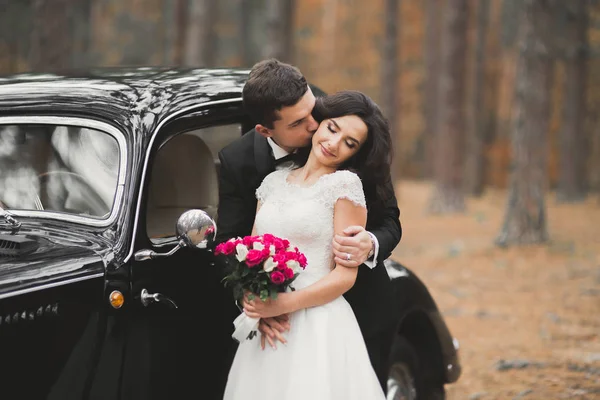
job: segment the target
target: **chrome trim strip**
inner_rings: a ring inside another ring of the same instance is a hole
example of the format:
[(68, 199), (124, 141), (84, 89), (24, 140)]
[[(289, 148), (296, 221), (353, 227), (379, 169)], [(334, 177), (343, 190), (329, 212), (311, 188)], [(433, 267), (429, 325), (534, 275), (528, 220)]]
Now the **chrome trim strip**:
[(51, 288), (56, 287), (62, 286), (78, 282), (97, 278), (105, 276), (104, 271), (96, 274), (84, 276), (63, 281), (50, 283), (43, 285), (37, 286), (30, 288), (4, 294), (0, 294), (0, 300), (3, 299), (13, 297), (20, 295), (34, 292)]
[(0, 118), (0, 124), (50, 124), (60, 126), (73, 126), (91, 128), (109, 134), (117, 140), (120, 153), (120, 157), (119, 172), (116, 191), (110, 215), (107, 219), (98, 219), (63, 213), (48, 211), (26, 210), (10, 210), (13, 215), (20, 216), (39, 217), (90, 225), (97, 227), (102, 227), (110, 225), (115, 221), (120, 210), (122, 200), (124, 192), (124, 187), (128, 162), (127, 143), (124, 134), (115, 127), (107, 123), (91, 119), (76, 117), (42, 116), (6, 116)]
[[(242, 101), (241, 97), (239, 98), (218, 100), (205, 102), (205, 103), (193, 105), (180, 110), (161, 121), (154, 131), (148, 146), (146, 152), (140, 185), (140, 188), (143, 188), (146, 178), (146, 174), (151, 150), (158, 133), (166, 123), (178, 117), (182, 114), (187, 113), (196, 109), (201, 109), (210, 106), (222, 104), (241, 102)], [(142, 190), (139, 190), (134, 222), (133, 233), (130, 246), (130, 250), (124, 260), (124, 263), (128, 262), (132, 256), (134, 251), (134, 245), (137, 233), (142, 196), (140, 194)]]

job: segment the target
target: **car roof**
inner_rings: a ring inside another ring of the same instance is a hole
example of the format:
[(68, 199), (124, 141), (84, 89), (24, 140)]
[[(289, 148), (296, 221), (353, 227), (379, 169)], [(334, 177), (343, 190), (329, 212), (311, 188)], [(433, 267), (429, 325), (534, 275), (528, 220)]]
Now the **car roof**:
[(24, 73), (0, 77), (0, 116), (29, 115), (52, 115), (85, 117), (103, 120), (117, 125), (123, 130), (133, 132), (148, 133), (163, 119), (167, 116), (190, 107), (211, 101), (229, 99), (241, 99), (242, 89), (250, 69), (240, 68), (200, 68), (114, 67), (83, 70), (75, 70), (58, 73)]

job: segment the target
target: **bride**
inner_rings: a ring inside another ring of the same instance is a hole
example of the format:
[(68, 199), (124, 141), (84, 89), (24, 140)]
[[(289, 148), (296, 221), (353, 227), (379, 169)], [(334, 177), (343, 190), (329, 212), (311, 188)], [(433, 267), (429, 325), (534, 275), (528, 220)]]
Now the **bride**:
[(367, 96), (357, 91), (342, 91), (317, 100), (313, 114), (320, 124), (314, 136), (303, 165), (299, 168), (278, 170), (269, 174), (256, 191), (258, 202), (253, 235), (268, 233), (288, 239), (306, 255), (309, 264), (293, 283), (295, 291), (280, 294), (275, 300), (244, 299), (244, 312), (251, 318), (267, 318), (289, 313), (292, 322), (284, 346), (263, 349), (259, 340), (244, 340), (239, 346), (229, 373), (224, 399), (257, 400), (282, 399), (289, 400), (354, 399), (358, 400), (385, 399), (382, 388), (371, 365), (361, 331), (351, 307), (342, 295), (354, 285), (358, 269), (334, 264), (332, 238), (351, 225), (366, 226), (367, 211), (362, 179), (377, 193), (381, 193), (386, 175), (373, 168), (389, 168), (391, 156), (389, 127), (378, 106)]

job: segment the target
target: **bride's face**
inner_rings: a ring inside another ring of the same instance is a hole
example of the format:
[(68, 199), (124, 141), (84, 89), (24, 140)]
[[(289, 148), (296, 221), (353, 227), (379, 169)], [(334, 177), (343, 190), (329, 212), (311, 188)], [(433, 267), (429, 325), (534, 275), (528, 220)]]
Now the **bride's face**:
[(356, 154), (367, 139), (368, 129), (363, 120), (354, 115), (348, 115), (322, 121), (312, 139), (312, 151), (317, 160), (323, 165), (336, 168)]

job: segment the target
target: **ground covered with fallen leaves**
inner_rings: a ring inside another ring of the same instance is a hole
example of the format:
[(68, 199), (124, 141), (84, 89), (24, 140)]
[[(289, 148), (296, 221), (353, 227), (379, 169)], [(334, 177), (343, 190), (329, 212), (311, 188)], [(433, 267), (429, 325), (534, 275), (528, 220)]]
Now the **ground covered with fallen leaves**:
[(460, 356), (463, 372), (458, 382), (446, 387), (448, 400), (461, 399), (600, 399), (600, 202), (597, 195), (591, 196), (581, 205), (558, 205), (553, 194), (549, 194), (546, 201), (550, 242), (544, 245), (502, 249), (494, 245), (494, 239), (499, 234), (506, 208), (506, 190), (490, 190), (480, 199), (468, 199), (466, 213), (452, 216), (434, 216), (427, 214), (426, 208), (433, 185), (421, 182), (401, 182), (397, 188), (404, 237), (392, 257), (413, 270), (426, 284), (443, 314), (451, 332), (460, 342)]

